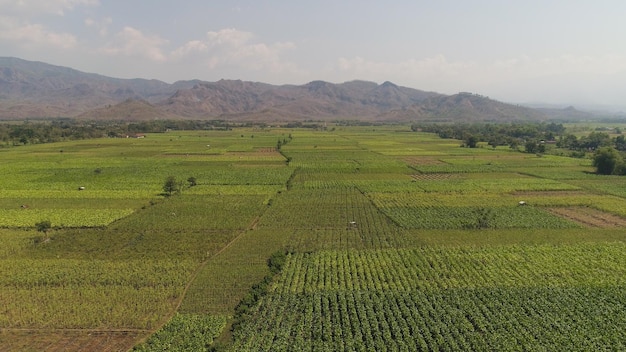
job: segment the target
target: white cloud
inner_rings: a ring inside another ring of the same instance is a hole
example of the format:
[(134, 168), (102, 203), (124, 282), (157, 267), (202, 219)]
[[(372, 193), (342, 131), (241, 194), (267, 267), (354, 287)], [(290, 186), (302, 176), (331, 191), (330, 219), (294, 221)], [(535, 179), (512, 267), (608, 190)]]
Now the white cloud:
[(182, 46), (178, 48), (171, 53), (172, 58), (179, 59), (185, 57), (194, 53), (198, 53), (207, 52), (209, 46), (205, 42), (197, 40), (193, 40), (188, 42)]
[(90, 28), (95, 28), (98, 32), (100, 36), (104, 37), (108, 35), (108, 29), (110, 25), (111, 25), (113, 21), (112, 18), (108, 17), (98, 21), (91, 18), (86, 18), (84, 21), (85, 25)]
[(97, 0), (17, 0), (19, 1), (11, 0), (0, 0), (0, 7), (5, 14), (22, 14), (27, 15), (38, 14), (42, 13), (47, 14), (64, 15), (66, 11), (70, 11), (79, 6), (98, 6), (100, 2)]
[(207, 38), (206, 42), (208, 43), (210, 47), (235, 47), (233, 48), (244, 46), (253, 36), (253, 34), (249, 32), (241, 31), (231, 28), (229, 29), (223, 29), (217, 32), (211, 31), (207, 33)]
[(99, 0), (0, 0), (0, 8), (2, 8), (2, 15), (0, 15), (0, 39), (18, 48), (31, 50), (55, 48), (64, 49), (68, 49), (76, 47), (78, 42), (77, 36), (71, 33), (58, 30), (54, 30), (48, 25), (40, 23), (34, 19), (41, 15), (44, 17), (52, 15), (55, 16), (63, 16), (66, 11), (70, 11), (79, 6), (95, 6), (99, 5)]
[[(291, 43), (276, 43), (270, 44), (255, 42), (253, 33), (232, 29), (226, 29), (208, 32), (205, 38), (201, 40), (190, 40), (173, 50), (166, 52), (169, 41), (158, 36), (149, 36), (132, 27), (126, 27), (114, 36), (114, 40), (99, 50), (102, 53), (113, 56), (141, 57), (156, 62), (176, 62), (191, 65), (201, 63), (204, 67), (212, 70), (221, 69), (233, 69), (268, 72), (298, 72), (296, 66), (282, 59), (281, 54), (285, 51), (296, 47)], [(93, 20), (89, 20), (84, 23), (91, 27), (96, 27), (100, 24)]]
[(100, 49), (102, 53), (113, 56), (123, 55), (121, 56), (139, 57), (151, 60), (151, 61), (162, 62), (167, 61), (167, 58), (163, 51), (162, 47), (168, 44), (168, 41), (157, 36), (149, 36), (134, 28), (127, 26), (120, 32), (115, 35), (115, 41)]
[(20, 25), (6, 21), (0, 21), (2, 24), (0, 27), (0, 37), (1, 39), (17, 43), (21, 47), (31, 48), (32, 47), (55, 47), (63, 49), (68, 49), (73, 47), (77, 44), (77, 40), (75, 36), (69, 33), (61, 33), (50, 31), (40, 24), (30, 24)]
[(204, 61), (208, 68), (215, 69), (226, 67), (236, 67), (248, 70), (268, 70), (272, 72), (294, 72), (298, 71), (295, 65), (282, 59), (281, 55), (284, 51), (295, 48), (295, 44), (288, 42), (279, 42), (271, 44), (253, 42), (254, 37), (253, 33), (230, 28), (208, 32), (204, 40), (192, 40), (171, 52), (171, 57), (176, 60), (191, 59), (198, 59)]
[(451, 61), (442, 54), (418, 60), (412, 59), (399, 62), (382, 62), (365, 59), (361, 57), (347, 58), (339, 58), (336, 65), (335, 73), (345, 79), (352, 79), (357, 78), (378, 81), (389, 80), (414, 87), (437, 90), (443, 92), (452, 93), (463, 90), (475, 91), (492, 90), (496, 86), (500, 87), (511, 86), (514, 82), (535, 80), (544, 82), (549, 81), (549, 77), (563, 77), (569, 75), (573, 78), (585, 75), (608, 75), (626, 71), (626, 57), (613, 55), (595, 56), (583, 56), (565, 55), (553, 57), (534, 58), (527, 56), (516, 57), (487, 62), (463, 61)]
[(438, 55), (418, 60), (416, 59), (411, 59), (399, 62), (380, 62), (368, 60), (360, 57), (356, 57), (351, 59), (343, 58), (338, 58), (337, 67), (339, 74), (353, 78), (365, 79), (378, 81), (389, 80), (404, 82), (438, 81), (442, 83), (448, 81), (457, 79), (476, 69), (476, 64), (472, 62), (452, 62), (442, 55)]

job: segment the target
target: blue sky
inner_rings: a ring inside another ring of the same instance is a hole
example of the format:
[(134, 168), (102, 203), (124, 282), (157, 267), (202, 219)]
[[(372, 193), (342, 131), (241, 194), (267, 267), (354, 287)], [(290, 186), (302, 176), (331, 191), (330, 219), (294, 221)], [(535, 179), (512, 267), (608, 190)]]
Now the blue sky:
[(170, 82), (189, 79), (209, 80), (238, 79), (276, 84), (302, 84), (318, 79), (337, 83), (358, 79), (381, 83), (388, 80), (400, 85), (449, 94), (466, 91), (482, 94), (498, 100), (517, 103), (540, 102), (581, 106), (601, 105), (625, 108), (626, 98), (626, 2), (619, 0), (529, 0), (523, 1), (497, 0), (385, 1), (266, 1), (64, 0), (0, 0), (0, 55), (40, 61), (119, 78), (152, 78)]

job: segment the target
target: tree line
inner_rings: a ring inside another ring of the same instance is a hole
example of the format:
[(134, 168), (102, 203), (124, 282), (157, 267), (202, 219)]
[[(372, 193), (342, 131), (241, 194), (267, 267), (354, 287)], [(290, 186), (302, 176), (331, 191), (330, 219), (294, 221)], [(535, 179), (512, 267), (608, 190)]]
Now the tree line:
[(139, 133), (158, 133), (170, 130), (226, 130), (247, 125), (243, 124), (235, 124), (220, 120), (208, 120), (204, 121), (188, 120), (158, 120), (139, 122), (99, 121), (85, 121), (69, 119), (55, 119), (42, 121), (6, 122), (0, 124), (0, 147), (59, 142), (69, 140), (77, 140), (107, 137), (116, 138), (121, 138)]
[(414, 131), (419, 131), (436, 133), (442, 138), (447, 138), (463, 140), (463, 147), (476, 148), (480, 142), (486, 142), (490, 147), (505, 146), (528, 153), (534, 153), (541, 154), (546, 152), (546, 144), (553, 144), (559, 149), (569, 150), (572, 157), (585, 157), (592, 153), (592, 163), (598, 174), (611, 175), (626, 175), (626, 138), (618, 127), (611, 131), (618, 136), (613, 137), (602, 128), (580, 137), (570, 133), (566, 133), (566, 129), (562, 124), (541, 122), (543, 123), (521, 123), (501, 124), (485, 123), (463, 124), (413, 124), (410, 128)]
[(540, 141), (553, 141), (565, 132), (565, 127), (561, 124), (552, 123), (512, 123), (508, 124), (500, 123), (476, 123), (466, 124), (462, 123), (452, 124), (413, 124), (410, 128), (414, 131), (420, 131), (436, 133), (442, 138), (448, 138), (461, 140), (465, 142), (464, 146), (471, 148), (477, 147), (479, 142), (485, 142), (490, 146), (494, 148), (498, 146), (508, 146), (513, 149), (517, 149), (523, 146), (527, 149), (532, 149), (536, 152), (536, 147), (543, 143)]

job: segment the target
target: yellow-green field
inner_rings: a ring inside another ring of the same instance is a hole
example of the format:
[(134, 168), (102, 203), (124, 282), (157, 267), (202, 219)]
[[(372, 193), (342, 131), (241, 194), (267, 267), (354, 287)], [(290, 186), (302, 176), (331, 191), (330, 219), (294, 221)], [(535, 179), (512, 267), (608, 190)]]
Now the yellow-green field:
[[(595, 176), (589, 159), (530, 155), (504, 148), (460, 148), (460, 142), (440, 139), (433, 134), (410, 132), (409, 126), (337, 127), (332, 130), (243, 128), (226, 131), (178, 131), (149, 135), (144, 139), (103, 139), (24, 146), (0, 149), (0, 273), (0, 350), (91, 350), (194, 351), (213, 348), (234, 351), (367, 351), (626, 350), (626, 195), (623, 176)], [(268, 290), (240, 315), (240, 300), (269, 277)], [(274, 252), (288, 253), (282, 271), (272, 277), (266, 261)], [(180, 182), (181, 191), (167, 198), (162, 188), (168, 175)], [(37, 231), (35, 224), (48, 219), (52, 226), (48, 231)]]

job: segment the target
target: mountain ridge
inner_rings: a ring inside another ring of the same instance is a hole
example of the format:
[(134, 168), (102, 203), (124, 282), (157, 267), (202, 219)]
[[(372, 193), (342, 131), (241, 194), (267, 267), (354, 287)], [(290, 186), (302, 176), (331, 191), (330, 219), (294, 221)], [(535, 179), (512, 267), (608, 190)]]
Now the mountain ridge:
[[(154, 79), (124, 79), (83, 72), (71, 68), (15, 58), (0, 57), (0, 119), (13, 119), (59, 117), (69, 117), (86, 119), (139, 120), (173, 118), (251, 120), (296, 120), (313, 119), (322, 120), (353, 119), (379, 121), (412, 121), (417, 120), (480, 121), (543, 120), (549, 118), (549, 111), (536, 109), (500, 102), (472, 93), (448, 95), (401, 86), (386, 80), (381, 84), (360, 80), (337, 83), (315, 80), (302, 85), (273, 85), (267, 83), (225, 79), (214, 82), (198, 80), (177, 81), (171, 84)], [(558, 116), (568, 115), (566, 110)]]

